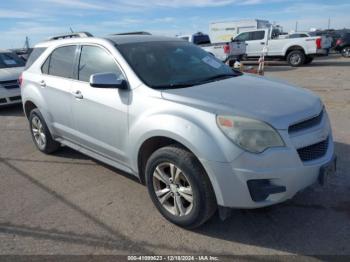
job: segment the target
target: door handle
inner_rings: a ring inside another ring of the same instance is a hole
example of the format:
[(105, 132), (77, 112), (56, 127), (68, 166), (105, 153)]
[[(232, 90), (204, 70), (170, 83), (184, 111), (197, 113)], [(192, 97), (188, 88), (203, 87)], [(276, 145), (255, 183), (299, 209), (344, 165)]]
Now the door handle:
[(77, 99), (83, 99), (83, 95), (82, 95), (81, 91), (77, 90), (77, 91), (72, 92), (73, 96)]
[(265, 42), (262, 42), (259, 44), (264, 45), (265, 45)]
[(46, 82), (43, 80), (41, 80), (39, 84), (40, 84), (41, 87), (46, 87)]

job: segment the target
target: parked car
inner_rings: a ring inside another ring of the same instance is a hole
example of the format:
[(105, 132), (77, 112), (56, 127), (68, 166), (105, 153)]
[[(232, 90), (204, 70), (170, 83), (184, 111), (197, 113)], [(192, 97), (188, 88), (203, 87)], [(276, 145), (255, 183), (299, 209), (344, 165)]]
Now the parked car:
[(244, 42), (231, 42), (233, 41), (219, 43), (211, 44), (209, 36), (200, 32), (190, 35), (181, 35), (177, 37), (197, 45), (220, 60), (224, 62), (240, 60), (245, 54), (246, 47)]
[(25, 62), (19, 57), (14, 53), (8, 50), (0, 50), (0, 107), (2, 106), (21, 103), (20, 89), (18, 83), (18, 79), (20, 75), (24, 69)]
[(340, 29), (336, 30), (332, 29), (328, 29), (326, 30), (318, 30), (310, 32), (308, 33), (312, 36), (325, 36), (332, 37), (332, 48), (334, 48), (338, 39), (342, 37), (345, 33), (350, 33), (350, 29)]
[(350, 57), (350, 32), (348, 32), (341, 35), (341, 36), (336, 42), (334, 49), (342, 54), (343, 57)]
[(291, 66), (296, 67), (305, 64), (311, 63), (314, 57), (317, 56), (328, 55), (328, 51), (330, 47), (330, 42), (320, 36), (313, 37), (293, 38), (284, 37), (280, 39), (277, 31), (269, 29), (260, 29), (258, 30), (250, 31), (242, 33), (235, 37), (233, 41), (238, 41), (240, 42), (245, 41), (247, 58), (258, 58), (262, 53), (265, 46), (267, 50), (266, 58), (280, 58), (286, 60)]
[(306, 90), (261, 77), (243, 74), (235, 71), (197, 46), (180, 39), (147, 35), (120, 35), (101, 38), (90, 37), (50, 41), (36, 46), (45, 50), (21, 76), (21, 86), (24, 110), (29, 121), (30, 131), (37, 149), (45, 153), (52, 153), (65, 145), (135, 176), (147, 185), (150, 197), (161, 214), (170, 221), (183, 227), (194, 228), (208, 220), (218, 210), (223, 219), (231, 208), (256, 208), (277, 204), (293, 197), (297, 192), (318, 181), (322, 182), (335, 171), (334, 147), (331, 128), (326, 109), (318, 96)]

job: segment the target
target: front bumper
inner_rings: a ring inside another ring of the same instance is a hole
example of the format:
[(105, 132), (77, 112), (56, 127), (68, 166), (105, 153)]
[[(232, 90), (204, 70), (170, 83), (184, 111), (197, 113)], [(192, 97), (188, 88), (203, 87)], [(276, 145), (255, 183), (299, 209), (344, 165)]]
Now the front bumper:
[[(208, 161), (201, 161), (211, 180), (216, 196), (218, 205), (225, 207), (238, 208), (257, 208), (276, 204), (292, 198), (295, 194), (318, 181), (320, 171), (321, 167), (332, 160), (334, 156), (334, 148), (333, 139), (327, 115), (320, 125), (312, 129), (294, 136), (290, 135), (287, 130), (279, 131), (286, 144), (286, 147), (276, 148), (271, 148), (260, 154), (253, 154), (248, 152), (244, 152), (231, 163)], [(328, 148), (323, 156), (314, 160), (306, 161), (302, 161), (296, 149), (317, 143), (326, 136), (328, 136)], [(253, 200), (252, 194), (248, 185), (249, 181), (258, 181), (256, 180), (268, 181), (268, 184), (264, 183), (261, 184), (273, 193), (269, 194), (265, 200), (257, 199)]]
[(21, 103), (21, 93), (20, 88), (8, 89), (1, 87), (0, 88), (0, 107), (8, 105)]

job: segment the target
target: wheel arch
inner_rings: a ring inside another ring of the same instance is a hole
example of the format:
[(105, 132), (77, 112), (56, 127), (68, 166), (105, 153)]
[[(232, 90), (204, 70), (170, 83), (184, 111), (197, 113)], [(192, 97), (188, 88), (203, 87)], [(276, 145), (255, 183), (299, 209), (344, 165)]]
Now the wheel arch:
[(203, 164), (201, 160), (196, 154), (193, 150), (181, 142), (173, 138), (165, 136), (153, 136), (144, 141), (141, 146), (139, 150), (137, 158), (138, 174), (141, 183), (145, 185), (146, 183), (146, 179), (145, 168), (148, 160), (151, 155), (157, 150), (164, 147), (172, 145), (180, 146), (194, 155), (198, 162), (206, 173), (217, 200), (222, 200), (222, 195), (220, 187), (217, 180), (213, 174), (207, 170), (205, 165)]
[(300, 50), (301, 51), (305, 54), (305, 50), (302, 46), (298, 45), (294, 45), (290, 46), (290, 47), (286, 49), (285, 54), (285, 58), (287, 57), (289, 53), (296, 50)]

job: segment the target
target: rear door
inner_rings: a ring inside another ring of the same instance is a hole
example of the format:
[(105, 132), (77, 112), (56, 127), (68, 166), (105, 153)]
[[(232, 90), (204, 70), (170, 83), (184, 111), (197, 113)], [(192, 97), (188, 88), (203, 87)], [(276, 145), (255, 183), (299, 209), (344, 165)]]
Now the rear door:
[(109, 158), (122, 164), (125, 162), (125, 151), (124, 147), (127, 136), (128, 129), (127, 116), (127, 108), (129, 100), (129, 91), (112, 88), (95, 88), (90, 86), (89, 80), (91, 75), (97, 73), (114, 73), (118, 75), (120, 79), (125, 79), (124, 75), (112, 55), (108, 50), (101, 46), (95, 45), (84, 45), (80, 47), (81, 49), (76, 78), (72, 86), (72, 91), (71, 102), (73, 106), (73, 113), (75, 128), (75, 140), (81, 145), (90, 150)]
[(62, 46), (55, 49), (46, 60), (42, 66), (42, 74), (38, 84), (44, 97), (49, 115), (50, 119), (47, 122), (52, 124), (56, 135), (69, 139), (72, 139), (72, 127), (71, 96), (71, 86), (73, 74), (75, 58), (77, 54), (77, 45), (69, 45), (67, 46)]

